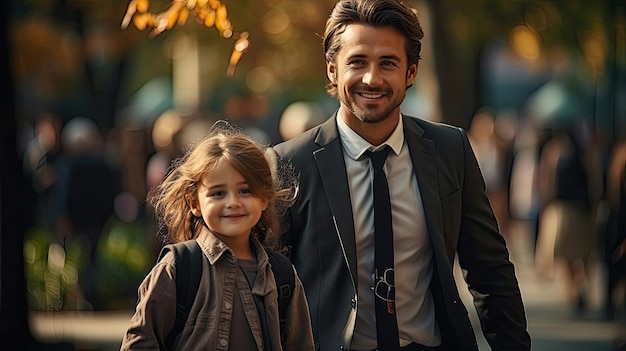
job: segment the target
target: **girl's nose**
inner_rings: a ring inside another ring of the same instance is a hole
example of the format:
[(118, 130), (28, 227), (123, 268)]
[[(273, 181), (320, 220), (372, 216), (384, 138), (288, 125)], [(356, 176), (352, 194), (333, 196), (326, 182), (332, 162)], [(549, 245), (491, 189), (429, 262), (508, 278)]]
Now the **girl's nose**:
[(239, 196), (237, 194), (233, 194), (233, 195), (228, 196), (228, 200), (226, 206), (228, 208), (232, 208), (239, 207), (241, 204)]

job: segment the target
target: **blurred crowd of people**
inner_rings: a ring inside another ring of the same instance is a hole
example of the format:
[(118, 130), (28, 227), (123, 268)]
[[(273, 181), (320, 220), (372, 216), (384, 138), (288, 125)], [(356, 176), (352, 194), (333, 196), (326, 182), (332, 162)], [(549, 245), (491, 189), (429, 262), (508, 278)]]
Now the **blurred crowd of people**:
[(625, 307), (626, 241), (626, 205), (624, 201), (626, 173), (626, 145), (623, 139), (609, 145), (609, 136), (603, 135), (586, 120), (574, 118), (557, 123), (539, 124), (534, 121), (516, 118), (512, 110), (498, 111), (483, 106), (474, 113), (469, 130), (470, 139), (482, 170), (487, 190), (503, 233), (511, 246), (520, 243), (511, 236), (524, 233), (534, 255), (533, 260), (536, 273), (541, 279), (559, 279), (563, 284), (564, 298), (575, 313), (583, 313), (590, 307), (591, 283), (594, 265), (599, 263), (605, 276), (595, 280), (603, 282), (604, 317), (610, 320), (624, 317)]
[[(131, 299), (140, 281), (154, 261), (162, 243), (154, 234), (151, 211), (145, 200), (167, 172), (173, 159), (188, 145), (199, 139), (210, 127), (212, 120), (206, 116), (182, 117), (169, 110), (160, 116), (149, 129), (132, 128), (104, 130), (89, 118), (80, 116), (64, 121), (53, 112), (44, 112), (24, 133), (22, 145), (24, 174), (33, 206), (25, 243), (29, 297), (32, 310), (131, 308), (135, 301)], [(565, 297), (574, 311), (584, 312), (589, 306), (591, 264), (600, 262), (604, 268), (604, 312), (607, 319), (624, 316), (626, 309), (626, 207), (623, 200), (626, 193), (626, 141), (618, 140), (613, 144), (584, 119), (574, 119), (568, 123), (542, 124), (518, 116), (514, 110), (481, 107), (474, 113), (468, 132), (483, 174), (488, 194), (500, 226), (510, 245), (516, 245), (521, 241), (514, 238), (521, 227), (526, 228), (537, 274), (543, 278), (563, 277)], [(325, 120), (325, 113), (313, 104), (300, 102), (287, 108), (278, 126), (281, 136), (285, 140)], [(267, 145), (270, 133), (257, 126), (241, 124), (248, 133)], [(294, 124), (293, 109), (308, 117), (306, 123)], [(308, 104), (309, 112), (301, 111)]]
[(32, 209), (28, 216), (29, 228), (25, 237), (25, 255), (27, 271), (27, 288), (32, 309), (39, 310), (107, 308), (118, 305), (127, 308), (135, 301), (119, 301), (127, 298), (129, 292), (134, 291), (153, 259), (140, 214), (140, 200), (126, 189), (119, 155), (109, 149), (109, 142), (100, 127), (91, 119), (80, 116), (72, 118), (64, 123), (59, 115), (46, 111), (40, 115), (33, 127), (33, 133), (26, 143), (23, 152), (23, 172)]
[[(203, 113), (185, 117), (173, 110), (167, 110), (158, 116), (148, 127), (138, 126), (131, 121), (109, 128), (86, 116), (66, 117), (51, 111), (41, 112), (32, 124), (24, 123), (20, 132), (20, 149), (29, 207), (25, 216), (27, 230), (25, 241), (28, 293), (31, 309), (38, 310), (79, 309), (128, 309), (134, 306), (137, 287), (155, 260), (164, 242), (156, 234), (153, 215), (146, 199), (152, 195), (151, 191), (165, 176), (174, 160), (189, 146), (206, 135), (214, 120)], [(282, 139), (288, 139), (325, 120), (325, 111), (315, 103), (301, 101), (287, 106), (276, 129)], [(235, 119), (235, 123), (260, 144), (271, 144), (271, 133), (249, 119)]]

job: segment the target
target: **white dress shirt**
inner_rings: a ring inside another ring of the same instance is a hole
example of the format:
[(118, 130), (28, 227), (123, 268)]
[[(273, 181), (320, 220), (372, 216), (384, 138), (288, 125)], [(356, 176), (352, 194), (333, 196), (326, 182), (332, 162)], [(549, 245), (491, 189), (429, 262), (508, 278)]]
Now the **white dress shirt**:
[(387, 145), (393, 150), (386, 159), (384, 169), (388, 179), (392, 211), (396, 296), (396, 313), (401, 347), (414, 342), (427, 346), (435, 346), (441, 344), (441, 337), (435, 321), (435, 312), (433, 300), (429, 288), (433, 272), (432, 267), (432, 249), (424, 221), (424, 210), (408, 147), (405, 142), (401, 121), (389, 138), (382, 144), (375, 147), (358, 135), (338, 115), (337, 120), (339, 132), (343, 148), (352, 205), (357, 255), (358, 283), (357, 318), (351, 348), (355, 350), (368, 350), (376, 348), (376, 331), (374, 301), (374, 258), (373, 171), (368, 157), (363, 154), (366, 150), (376, 151)]

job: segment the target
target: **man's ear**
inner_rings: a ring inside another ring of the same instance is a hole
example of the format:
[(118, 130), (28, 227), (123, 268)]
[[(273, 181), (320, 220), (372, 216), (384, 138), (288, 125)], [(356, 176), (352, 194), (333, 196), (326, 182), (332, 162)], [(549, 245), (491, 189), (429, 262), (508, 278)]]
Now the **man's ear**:
[(418, 64), (416, 63), (409, 66), (407, 72), (407, 85), (409, 86), (413, 84), (417, 74), (418, 70)]
[(332, 84), (336, 84), (336, 68), (334, 64), (329, 62), (326, 62), (326, 69), (327, 77)]

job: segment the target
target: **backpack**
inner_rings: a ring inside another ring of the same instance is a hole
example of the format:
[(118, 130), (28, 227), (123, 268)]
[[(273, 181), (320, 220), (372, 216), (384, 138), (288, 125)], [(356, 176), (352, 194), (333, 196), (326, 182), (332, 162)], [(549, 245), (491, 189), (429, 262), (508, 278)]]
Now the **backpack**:
[[(167, 252), (172, 251), (175, 257), (176, 267), (176, 287), (177, 291), (176, 316), (173, 328), (166, 338), (166, 345), (168, 350), (172, 350), (174, 343), (182, 330), (188, 318), (190, 308), (195, 299), (202, 271), (202, 251), (196, 240), (189, 240), (184, 242), (167, 245), (162, 248), (158, 257), (157, 262), (161, 260)], [(277, 288), (281, 340), (284, 342), (284, 328), (286, 321), (286, 312), (295, 284), (295, 278), (291, 262), (285, 255), (270, 250), (266, 250), (269, 257), (271, 268), (274, 274)]]

